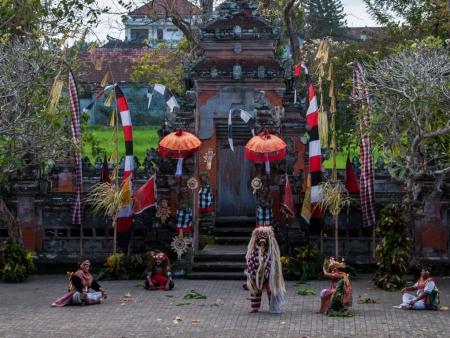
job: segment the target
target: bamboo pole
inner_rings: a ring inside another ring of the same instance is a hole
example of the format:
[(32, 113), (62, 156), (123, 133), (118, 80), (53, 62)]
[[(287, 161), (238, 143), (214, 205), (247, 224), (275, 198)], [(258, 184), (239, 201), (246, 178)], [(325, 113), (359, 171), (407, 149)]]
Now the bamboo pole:
[(338, 226), (339, 218), (337, 214), (334, 218), (335, 220), (335, 257), (337, 258), (339, 254), (339, 239)]

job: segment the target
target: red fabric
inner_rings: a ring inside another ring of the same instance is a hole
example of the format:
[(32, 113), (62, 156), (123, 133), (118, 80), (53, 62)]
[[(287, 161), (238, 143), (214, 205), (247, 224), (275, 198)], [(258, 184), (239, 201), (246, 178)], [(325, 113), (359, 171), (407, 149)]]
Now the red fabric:
[(285, 159), (286, 155), (286, 148), (280, 150), (275, 152), (269, 153), (257, 153), (250, 150), (246, 148), (245, 151), (245, 157), (250, 160), (255, 161), (253, 162), (263, 163), (267, 161), (271, 162), (275, 161), (279, 161)]
[(296, 66), (295, 64), (294, 72), (294, 76), (296, 77), (300, 77), (301, 73), (301, 64), (297, 64)]
[(318, 156), (314, 156), (310, 157), (310, 169), (309, 167), (310, 172), (314, 172), (321, 171), (322, 159), (320, 155), (316, 155)]
[(187, 151), (177, 151), (165, 148), (161, 146), (159, 146), (158, 149), (159, 153), (164, 157), (168, 158), (172, 158), (176, 159), (181, 158), (185, 158), (196, 152), (199, 148), (198, 146), (197, 148)]
[(287, 213), (292, 219), (295, 215), (295, 210), (292, 192), (291, 186), (289, 182), (287, 174), (286, 173), (285, 182), (285, 189), (283, 199), (283, 206), (287, 212)]
[(214, 206), (212, 205), (206, 208), (199, 208), (199, 213), (201, 214), (210, 213), (214, 211)]
[(150, 277), (151, 283), (152, 283), (154, 287), (158, 287), (162, 290), (166, 290), (166, 284), (169, 279), (168, 277), (161, 273), (155, 273)]
[(133, 211), (134, 214), (138, 214), (150, 207), (156, 205), (157, 201), (156, 191), (155, 176), (152, 176), (147, 182), (136, 191), (134, 192), (133, 199), (134, 200)]
[(351, 193), (355, 193), (359, 192), (358, 184), (356, 175), (349, 157), (347, 157), (346, 167), (345, 186), (348, 192)]
[(124, 137), (124, 141), (133, 141), (132, 126), (130, 125), (126, 126), (121, 127), (123, 128)]
[(311, 218), (318, 218), (318, 219), (322, 218), (323, 212), (322, 207), (321, 209), (320, 203), (311, 203)]
[(318, 126), (318, 113), (317, 111), (307, 115), (307, 125), (309, 129), (310, 129), (315, 126)]
[(316, 95), (314, 86), (312, 82), (309, 84), (308, 93), (308, 101), (309, 103), (313, 100)]
[(128, 105), (126, 100), (122, 92), (121, 96), (117, 96), (117, 98), (116, 98), (118, 110), (119, 112), (128, 111)]
[(117, 232), (127, 232), (131, 230), (132, 226), (132, 217), (130, 216), (128, 217), (118, 217), (117, 220)]
[(192, 226), (188, 226), (186, 227), (177, 227), (177, 232), (182, 234), (188, 234), (192, 232), (193, 231), (193, 227)]

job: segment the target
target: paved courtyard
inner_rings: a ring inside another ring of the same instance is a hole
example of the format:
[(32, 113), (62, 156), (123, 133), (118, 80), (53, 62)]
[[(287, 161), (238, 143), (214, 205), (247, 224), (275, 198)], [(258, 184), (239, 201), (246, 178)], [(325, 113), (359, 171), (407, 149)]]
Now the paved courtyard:
[[(450, 312), (407, 311), (391, 308), (400, 302), (400, 292), (384, 292), (373, 288), (367, 275), (354, 280), (354, 306), (355, 316), (351, 318), (331, 318), (315, 313), (319, 307), (319, 296), (297, 296), (294, 291), (298, 288), (293, 282), (288, 282), (288, 294), (285, 312), (280, 315), (270, 315), (266, 298), (262, 305), (262, 313), (248, 314), (249, 303), (245, 298), (249, 295), (242, 288), (242, 281), (176, 280), (175, 289), (169, 292), (147, 291), (142, 288), (140, 281), (107, 281), (100, 283), (108, 290), (108, 298), (102, 305), (79, 307), (50, 308), (50, 303), (57, 297), (63, 294), (67, 284), (66, 276), (34, 276), (24, 284), (0, 284), (0, 337), (187, 337), (191, 338), (256, 337), (337, 337), (450, 337)], [(443, 305), (450, 305), (450, 279), (440, 277), (437, 282), (442, 294), (441, 301)], [(182, 297), (190, 290), (195, 290), (207, 296), (204, 300), (186, 300)], [(328, 281), (312, 281), (300, 287), (308, 287), (318, 291), (327, 286)], [(379, 300), (374, 304), (359, 304), (355, 301), (362, 293)], [(120, 300), (126, 292), (130, 292), (135, 299), (127, 303)]]

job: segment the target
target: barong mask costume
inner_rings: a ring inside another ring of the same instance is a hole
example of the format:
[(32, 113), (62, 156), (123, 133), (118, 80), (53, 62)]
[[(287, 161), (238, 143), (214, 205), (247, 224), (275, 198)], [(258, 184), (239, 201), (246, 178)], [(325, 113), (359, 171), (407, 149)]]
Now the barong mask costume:
[(157, 290), (157, 289), (166, 291), (170, 290), (174, 287), (174, 283), (171, 277), (169, 258), (166, 254), (160, 251), (156, 251), (151, 257), (149, 267), (148, 269), (144, 286), (146, 289), (153, 290)]
[(247, 286), (251, 293), (251, 304), (252, 312), (257, 312), (260, 307), (262, 294), (265, 289), (269, 298), (269, 311), (272, 313), (281, 313), (285, 300), (285, 286), (282, 271), (279, 246), (276, 241), (275, 236), (271, 227), (262, 226), (257, 228), (253, 231), (251, 239), (248, 246), (246, 257), (246, 266), (245, 273), (247, 277)]

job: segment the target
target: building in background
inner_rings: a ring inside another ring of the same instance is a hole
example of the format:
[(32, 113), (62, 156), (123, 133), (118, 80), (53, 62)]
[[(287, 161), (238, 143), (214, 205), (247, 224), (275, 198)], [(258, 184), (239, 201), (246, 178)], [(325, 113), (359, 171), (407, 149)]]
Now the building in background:
[(142, 6), (132, 11), (128, 14), (128, 18), (124, 21), (125, 27), (125, 41), (130, 42), (141, 43), (147, 41), (150, 47), (155, 47), (158, 43), (163, 42), (170, 48), (175, 48), (179, 42), (183, 37), (183, 33), (172, 23), (171, 19), (167, 18), (167, 13), (173, 6), (177, 12), (185, 22), (190, 22), (193, 26), (197, 21), (198, 16), (201, 12), (200, 8), (196, 6), (187, 0), (156, 0), (151, 3)]

